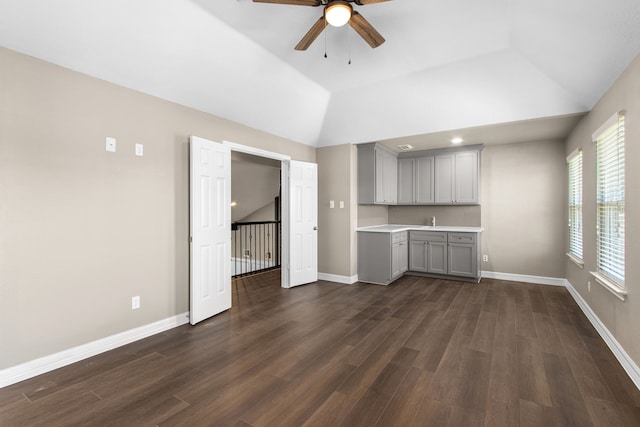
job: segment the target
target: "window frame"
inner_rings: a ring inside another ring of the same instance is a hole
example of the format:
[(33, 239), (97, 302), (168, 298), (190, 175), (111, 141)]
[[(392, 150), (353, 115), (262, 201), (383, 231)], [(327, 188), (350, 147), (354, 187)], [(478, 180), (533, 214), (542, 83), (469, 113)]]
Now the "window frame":
[(591, 272), (596, 281), (623, 301), (627, 294), (625, 284), (625, 256), (626, 238), (624, 230), (625, 226), (625, 137), (625, 116), (623, 111), (615, 114), (600, 127), (593, 135), (593, 140), (596, 145), (596, 270)]
[(567, 257), (581, 268), (584, 268), (584, 252), (583, 203), (583, 157), (582, 148), (576, 148), (567, 158), (568, 203), (567, 201), (568, 217), (568, 250)]

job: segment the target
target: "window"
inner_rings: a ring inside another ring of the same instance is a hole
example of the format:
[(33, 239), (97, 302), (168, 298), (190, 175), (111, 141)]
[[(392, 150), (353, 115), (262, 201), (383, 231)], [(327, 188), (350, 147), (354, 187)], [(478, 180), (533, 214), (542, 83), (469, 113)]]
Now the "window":
[(568, 166), (568, 209), (569, 219), (569, 256), (578, 266), (583, 266), (583, 230), (582, 207), (582, 149), (577, 149), (567, 158)]
[(620, 113), (615, 115), (594, 134), (596, 146), (596, 165), (597, 175), (596, 198), (597, 205), (596, 220), (596, 258), (597, 270), (594, 275), (598, 281), (606, 287), (610, 287), (612, 291), (624, 294), (625, 278), (625, 217), (624, 213), (625, 199), (625, 184), (624, 115)]

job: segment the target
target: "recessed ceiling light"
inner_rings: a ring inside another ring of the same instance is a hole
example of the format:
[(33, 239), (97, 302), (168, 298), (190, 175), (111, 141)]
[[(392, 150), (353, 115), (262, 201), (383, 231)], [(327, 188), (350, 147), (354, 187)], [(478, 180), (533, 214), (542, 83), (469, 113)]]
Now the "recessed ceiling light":
[(404, 144), (402, 145), (398, 145), (398, 148), (403, 151), (407, 151), (413, 149), (414, 147), (412, 145), (408, 144)]
[(463, 138), (459, 137), (455, 137), (451, 139), (451, 143), (455, 144), (459, 144), (463, 142), (464, 141)]

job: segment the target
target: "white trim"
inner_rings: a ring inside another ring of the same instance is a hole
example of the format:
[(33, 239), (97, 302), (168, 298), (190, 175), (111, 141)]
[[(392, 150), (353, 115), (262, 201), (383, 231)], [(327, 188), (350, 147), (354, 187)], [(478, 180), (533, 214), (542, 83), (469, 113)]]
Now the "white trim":
[(581, 259), (570, 253), (566, 253), (566, 256), (575, 264), (580, 268), (583, 269), (584, 267), (584, 260)]
[(358, 275), (350, 276), (352, 277), (347, 276), (328, 274), (329, 273), (324, 273), (318, 272), (318, 280), (322, 280), (346, 284), (355, 284), (358, 280)]
[(611, 280), (603, 274), (599, 272), (590, 271), (590, 274), (595, 278), (596, 282), (602, 286), (610, 292), (615, 296), (622, 301), (624, 302), (627, 295), (627, 291), (616, 283)]
[(625, 111), (623, 110), (614, 114), (603, 123), (592, 135), (592, 142), (596, 142), (599, 137), (603, 134), (611, 127), (615, 125), (620, 117), (625, 115)]
[(560, 286), (565, 286), (566, 279), (562, 278), (545, 277), (541, 276), (523, 275), (517, 274), (496, 272), (486, 271), (482, 271), (481, 275), (483, 279), (484, 278), (529, 283), (545, 285)]
[(146, 325), (103, 338), (46, 356), (8, 368), (0, 370), (0, 388), (34, 377), (88, 358), (96, 355), (165, 331), (189, 323), (189, 313), (187, 312)]
[(240, 152), (257, 156), (262, 157), (268, 158), (281, 161), (287, 161), (291, 160), (291, 156), (269, 151), (264, 150), (240, 144), (224, 140), (222, 144), (229, 146), (232, 151)]
[(566, 162), (568, 163), (574, 158), (582, 152), (582, 147), (578, 147), (569, 154), (566, 158)]
[(232, 142), (223, 139), (223, 144), (230, 147), (231, 151), (240, 152), (257, 156), (281, 161), (281, 211), (281, 274), (281, 286), (284, 288), (290, 288), (290, 281), (289, 242), (289, 233), (290, 229), (289, 212), (289, 178), (288, 180), (290, 166), (291, 156), (265, 150)]
[(638, 389), (640, 389), (640, 369), (608, 329), (602, 322), (588, 304), (576, 290), (568, 280), (565, 280), (565, 286), (571, 295), (594, 327), (613, 353), (617, 359)]

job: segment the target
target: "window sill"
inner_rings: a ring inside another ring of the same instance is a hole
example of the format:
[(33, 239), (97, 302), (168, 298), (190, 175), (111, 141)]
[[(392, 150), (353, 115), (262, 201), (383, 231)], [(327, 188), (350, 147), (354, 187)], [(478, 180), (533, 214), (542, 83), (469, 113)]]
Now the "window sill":
[(584, 262), (582, 259), (578, 258), (570, 253), (566, 253), (567, 257), (581, 269), (584, 269)]
[(627, 291), (611, 280), (602, 274), (598, 272), (593, 272), (593, 271), (589, 273), (595, 278), (596, 282), (603, 286), (606, 289), (622, 301), (625, 301), (627, 295)]

